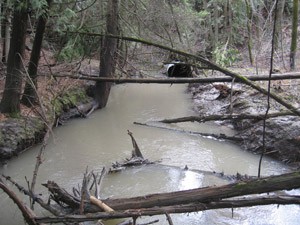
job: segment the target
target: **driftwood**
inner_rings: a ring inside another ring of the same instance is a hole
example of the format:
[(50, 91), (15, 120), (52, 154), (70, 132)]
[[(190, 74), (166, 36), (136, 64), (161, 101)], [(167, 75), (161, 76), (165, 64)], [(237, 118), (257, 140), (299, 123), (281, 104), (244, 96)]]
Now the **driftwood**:
[[(300, 204), (300, 196), (276, 195), (273, 194), (269, 195), (270, 192), (281, 190), (290, 190), (300, 187), (300, 173), (296, 172), (286, 174), (257, 179), (245, 180), (221, 186), (207, 187), (189, 190), (166, 193), (154, 194), (129, 198), (110, 199), (100, 200), (105, 204), (116, 211), (104, 212), (88, 200), (84, 200), (84, 215), (78, 215), (81, 202), (81, 198), (73, 196), (52, 181), (48, 181), (45, 185), (51, 193), (50, 198), (54, 200), (59, 205), (47, 204), (52, 208), (60, 208), (62, 212), (71, 211), (73, 215), (62, 213), (55, 217), (40, 217), (33, 215), (30, 217), (33, 223), (62, 223), (92, 221), (100, 219), (126, 218), (129, 217), (136, 218), (142, 216), (149, 216), (162, 214), (179, 213), (195, 212), (213, 209), (227, 208), (246, 207), (257, 205), (278, 204)], [(253, 197), (248, 196), (252, 194), (261, 194), (268, 193), (265, 196)], [(231, 197), (243, 197), (236, 199)]]
[(166, 119), (158, 121), (150, 121), (153, 122), (158, 122), (170, 124), (171, 123), (191, 122), (197, 122), (201, 123), (209, 121), (214, 121), (233, 120), (243, 120), (247, 119), (258, 120), (262, 120), (266, 118), (266, 119), (273, 118), (281, 116), (285, 116), (292, 115), (294, 114), (289, 111), (285, 111), (283, 112), (271, 113), (266, 116), (265, 114), (255, 114), (257, 115), (249, 114), (239, 114), (217, 115), (197, 116), (191, 116), (175, 118), (170, 119)]
[(137, 157), (144, 159), (144, 158), (136, 141), (133, 136), (132, 132), (131, 132), (128, 130), (127, 129), (128, 134), (131, 138), (133, 147), (132, 156), (132, 158)]
[(109, 172), (114, 172), (122, 170), (126, 168), (127, 167), (137, 166), (151, 164), (155, 163), (156, 162), (152, 162), (147, 159), (145, 159), (141, 152), (141, 151), (136, 141), (133, 136), (132, 132), (131, 132), (128, 130), (127, 132), (131, 139), (133, 147), (131, 159), (126, 159), (122, 162), (116, 162), (112, 164), (112, 168), (109, 169)]
[[(299, 172), (296, 172), (287, 174), (268, 177), (264, 178), (238, 182), (221, 186), (200, 188), (190, 190), (148, 195), (130, 198), (111, 199), (101, 200), (116, 211), (108, 213), (103, 212), (99, 213), (99, 208), (87, 203), (85, 206), (85, 213), (96, 213), (88, 216), (67, 216), (56, 218), (44, 217), (36, 218), (38, 222), (76, 222), (100, 219), (133, 217), (145, 215), (153, 215), (169, 213), (177, 213), (194, 212), (212, 209), (239, 207), (247, 207), (255, 205), (278, 204), (300, 204), (300, 196), (274, 195), (270, 195), (255, 197), (250, 197), (239, 199), (226, 199), (234, 197), (255, 194), (267, 193), (280, 190), (288, 190), (300, 187), (300, 176)], [(58, 185), (49, 181), (47, 187), (54, 198), (59, 198), (60, 201), (64, 201), (65, 196), (60, 194), (64, 193)], [(79, 206), (79, 200), (71, 204)], [(66, 196), (66, 205), (69, 200), (69, 196)]]
[(71, 222), (76, 222), (93, 221), (101, 219), (112, 219), (132, 217), (151, 216), (165, 214), (186, 213), (226, 208), (231, 208), (249, 207), (257, 205), (262, 205), (279, 204), (283, 205), (290, 204), (300, 204), (299, 196), (278, 196), (274, 197), (267, 196), (263, 197), (255, 198), (248, 199), (234, 200), (222, 200), (217, 202), (203, 203), (197, 203), (185, 205), (181, 205), (166, 207), (159, 207), (136, 209), (122, 211), (118, 211), (111, 213), (100, 212), (87, 215), (89, 216), (72, 215), (68, 215), (60, 217), (37, 217), (34, 219), (38, 222), (50, 223)]
[[(226, 139), (224, 140), (241, 141), (244, 139), (238, 137), (232, 136), (228, 136), (224, 134), (221, 133), (221, 134), (208, 133), (192, 131), (188, 131), (183, 129), (176, 129), (168, 127), (160, 126), (156, 125), (157, 123), (156, 124), (144, 123), (138, 122), (134, 122), (134, 124), (139, 125), (146, 126), (163, 129), (171, 130), (176, 132), (180, 132), (193, 135), (199, 135), (205, 137), (210, 137), (223, 140)], [(184, 122), (186, 121), (181, 121)]]

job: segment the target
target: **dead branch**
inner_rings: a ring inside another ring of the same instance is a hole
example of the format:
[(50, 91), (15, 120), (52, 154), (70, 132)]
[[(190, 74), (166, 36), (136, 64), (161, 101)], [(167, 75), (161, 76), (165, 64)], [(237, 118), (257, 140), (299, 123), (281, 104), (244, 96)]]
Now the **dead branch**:
[[(29, 189), (32, 194), (33, 196), (34, 194), (34, 192), (36, 181), (39, 168), (43, 161), (42, 156), (43, 158), (44, 151), (46, 147), (48, 139), (49, 139), (49, 134), (50, 136), (51, 129), (48, 129), (44, 137), (42, 145), (36, 158), (36, 162), (34, 171), (33, 172), (33, 176), (31, 184), (30, 189)], [(33, 209), (34, 202), (34, 198), (33, 201), (31, 203), (31, 209)]]
[[(271, 86), (271, 81), (269, 78), (268, 82), (267, 95), (267, 105), (264, 118), (263, 120), (263, 124), (262, 143), (262, 151), (260, 157), (258, 168), (258, 177), (262, 176), (261, 175), (261, 170), (262, 160), (267, 150), (266, 149), (266, 120), (269, 113), (270, 108)], [(275, 0), (275, 9), (273, 27), (272, 37), (271, 52), (270, 60), (269, 77), (270, 79), (272, 76), (274, 56), (274, 54), (275, 48), (274, 50), (275, 43), (276, 27), (278, 12), (277, 14), (278, 6), (278, 0)]]
[(143, 155), (142, 155), (141, 151), (138, 146), (137, 143), (134, 138), (132, 132), (131, 132), (128, 130), (127, 129), (128, 134), (131, 138), (132, 143), (133, 147), (132, 154), (131, 158), (129, 159), (126, 158), (123, 162), (116, 162), (112, 164), (112, 168), (109, 169), (109, 172), (116, 172), (124, 169), (127, 167), (138, 166), (143, 165), (154, 164), (155, 162), (147, 160), (149, 159), (144, 159)]
[(104, 166), (99, 177), (99, 179), (97, 182), (98, 176), (98, 172), (96, 176), (95, 173), (93, 171), (91, 172), (93, 177), (93, 181), (89, 189), (90, 192), (95, 184), (95, 197), (98, 199), (100, 199), (100, 190), (103, 179), (106, 174), (106, 170)]
[(42, 207), (53, 214), (54, 215), (59, 216), (65, 213), (65, 211), (63, 208), (53, 207), (55, 206), (44, 202), (39, 196), (35, 195), (31, 192), (30, 192), (26, 189), (20, 185), (10, 177), (2, 174), (2, 178), (3, 177), (12, 184), (16, 187), (17, 187), (18, 190), (25, 195), (30, 196), (30, 198), (35, 200), (35, 202), (36, 202)]
[[(97, 81), (108, 82), (112, 82), (117, 84), (128, 83), (155, 83), (168, 84), (191, 83), (204, 83), (225, 82), (232, 82), (233, 78), (228, 76), (218, 77), (195, 78), (160, 78), (154, 79), (156, 78), (116, 78), (98, 77), (86, 75), (75, 76), (73, 75), (53, 75), (57, 78), (62, 78), (67, 77), (72, 79), (85, 80)], [(286, 73), (284, 74), (273, 74), (270, 80), (283, 80), (296, 79), (300, 79), (300, 73)], [(265, 75), (259, 76), (243, 76), (247, 79), (253, 81), (268, 81), (269, 77)], [(236, 78), (234, 83), (243, 83), (241, 79)]]
[(58, 205), (60, 205), (64, 204), (70, 206), (68, 207), (79, 209), (80, 200), (81, 199), (70, 194), (64, 189), (59, 187), (56, 183), (52, 181), (49, 181), (45, 184), (41, 184), (49, 189), (51, 189), (53, 194), (51, 197)]
[(139, 125), (153, 127), (157, 128), (170, 130), (173, 131), (180, 132), (193, 135), (199, 135), (205, 137), (210, 137), (218, 139), (223, 139), (235, 141), (242, 141), (243, 139), (238, 137), (232, 136), (228, 136), (224, 134), (205, 133), (201, 132), (189, 131), (182, 129), (177, 129), (168, 127), (160, 126), (152, 124), (147, 123), (135, 122), (134, 123), (134, 124)]
[(37, 223), (34, 218), (36, 217), (35, 213), (23, 203), (19, 197), (11, 190), (5, 185), (1, 178), (0, 179), (0, 187), (13, 201), (18, 207), (22, 214), (26, 222), (30, 225), (37, 225), (42, 223)]
[(169, 225), (174, 225), (172, 219), (168, 213), (165, 213), (165, 214), (167, 218), (167, 222), (168, 220)]
[(133, 147), (132, 156), (132, 158), (137, 157), (144, 159), (144, 158), (134, 138), (132, 132), (131, 132), (128, 130), (127, 129), (128, 134), (131, 138)]
[[(150, 121), (152, 122), (171, 123), (191, 122), (197, 122), (201, 123), (209, 121), (214, 121), (233, 120), (242, 120), (249, 119), (258, 120), (262, 120), (265, 118), (265, 114), (255, 114), (257, 115), (249, 114), (228, 114), (220, 115), (216, 115), (198, 116), (194, 116), (182, 117), (170, 119), (166, 119), (158, 121)], [(271, 113), (267, 115), (267, 119), (282, 116), (294, 115), (289, 111), (283, 111), (285, 112), (281, 112)]]
[(81, 194), (80, 205), (79, 209), (79, 213), (82, 214), (84, 213), (84, 207), (85, 201), (89, 198), (90, 198), (89, 194), (88, 189), (87, 187), (90, 180), (90, 178), (91, 172), (89, 175), (86, 168), (86, 172), (84, 174), (83, 181), (82, 179)]
[(97, 195), (95, 195), (99, 200), (100, 196), (100, 192), (103, 179), (107, 172), (104, 166), (103, 168), (100, 175), (98, 182), (96, 186), (97, 186), (97, 191), (98, 189)]

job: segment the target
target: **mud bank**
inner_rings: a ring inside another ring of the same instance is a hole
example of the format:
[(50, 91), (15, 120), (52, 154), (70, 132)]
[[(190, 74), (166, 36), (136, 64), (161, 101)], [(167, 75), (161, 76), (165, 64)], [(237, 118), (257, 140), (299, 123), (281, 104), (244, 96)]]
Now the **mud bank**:
[[(218, 84), (210, 85), (205, 85), (193, 84), (189, 86), (189, 90), (192, 94), (194, 103), (194, 108), (197, 113), (202, 116), (206, 115), (221, 114), (252, 114), (250, 115), (265, 114), (267, 107), (267, 97), (253, 89), (241, 84), (234, 85), (231, 92), (231, 85)], [(294, 166), (300, 166), (300, 118), (296, 116), (279, 116), (281, 117), (271, 118), (266, 120), (265, 144), (266, 154), (273, 158)], [(243, 139), (238, 143), (243, 149), (253, 152), (257, 154), (261, 154), (263, 147), (263, 120), (255, 119), (249, 119), (239, 120), (235, 119), (224, 121), (215, 121), (218, 123), (225, 124), (232, 127), (236, 130), (236, 137)], [(298, 101), (297, 96), (292, 96), (287, 90), (279, 89), (276, 94), (283, 95), (287, 101), (294, 102), (295, 106), (299, 107), (296, 102)], [(272, 99), (270, 103), (271, 107), (269, 113), (282, 111), (286, 109)]]
[(41, 142), (43, 139), (48, 126), (51, 125), (56, 126), (71, 118), (82, 116), (88, 110), (92, 107), (92, 98), (87, 95), (86, 87), (80, 88), (72, 89), (51, 101), (47, 107), (45, 107), (46, 112), (47, 122), (39, 116), (33, 115), (23, 115), (16, 118), (9, 118), (0, 122), (0, 162), (5, 161), (19, 154), (29, 148)]

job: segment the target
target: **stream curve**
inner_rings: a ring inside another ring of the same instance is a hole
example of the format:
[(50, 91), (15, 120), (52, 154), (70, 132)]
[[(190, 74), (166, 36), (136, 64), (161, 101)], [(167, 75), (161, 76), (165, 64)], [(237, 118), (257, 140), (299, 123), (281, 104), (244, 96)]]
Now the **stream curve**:
[[(195, 115), (192, 109), (192, 101), (190, 96), (186, 91), (186, 85), (126, 84), (113, 86), (107, 107), (94, 113), (88, 119), (74, 119), (55, 130), (44, 155), (44, 161), (39, 171), (36, 190), (42, 194), (46, 195), (47, 191), (38, 185), (52, 179), (69, 191), (80, 183), (87, 166), (90, 170), (101, 171), (103, 166), (110, 167), (112, 162), (118, 161), (130, 157), (132, 146), (127, 130), (132, 132), (144, 156), (152, 161), (161, 160), (162, 166), (155, 165), (131, 169), (115, 175), (109, 175), (105, 178), (101, 195), (103, 198), (112, 197), (136, 196), (149, 193), (182, 190), (211, 185), (222, 185), (225, 181), (218, 178), (191, 171), (185, 171), (177, 168), (184, 168), (186, 164), (190, 169), (221, 172), (228, 174), (241, 174), (256, 175), (259, 160), (258, 156), (242, 150), (232, 143), (180, 132), (176, 132), (168, 130), (134, 125), (134, 121), (143, 122), (161, 119)], [(299, 206), (277, 206), (270, 206), (254, 207), (243, 209), (237, 209), (233, 211), (233, 218), (231, 209), (214, 210), (184, 215), (172, 215), (174, 224), (297, 224), (300, 219)], [(30, 180), (39, 146), (37, 146), (10, 161), (2, 167), (0, 172), (12, 177), (26, 187), (25, 175)], [(22, 217), (16, 207), (4, 193), (0, 193), (0, 209), (1, 225), (9, 224), (14, 225), (22, 223)], [(213, 123), (201, 124), (193, 123), (167, 125), (174, 128), (210, 133), (223, 133), (230, 134), (234, 132), (226, 127), (220, 126)], [(270, 175), (288, 172), (290, 168), (277, 161), (265, 157), (262, 169), (262, 175)], [(160, 220), (159, 224), (166, 224), (166, 217), (158, 217)], [(152, 218), (146, 218), (142, 222), (154, 220)], [(115, 221), (107, 224), (116, 224)], [(27, 200), (23, 195), (21, 199)]]

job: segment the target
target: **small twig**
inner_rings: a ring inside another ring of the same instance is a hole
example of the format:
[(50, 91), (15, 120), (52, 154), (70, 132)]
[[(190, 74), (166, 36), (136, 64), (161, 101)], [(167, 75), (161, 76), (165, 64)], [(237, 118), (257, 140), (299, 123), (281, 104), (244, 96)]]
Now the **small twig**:
[(168, 220), (169, 225), (174, 225), (172, 219), (168, 213), (165, 213), (165, 214), (167, 218), (167, 222)]
[(107, 172), (105, 167), (104, 166), (102, 170), (97, 184), (96, 184), (98, 191), (96, 196), (98, 197), (96, 198), (100, 198), (100, 195), (101, 185), (105, 175), (106, 175), (106, 171)]
[[(96, 175), (93, 173), (92, 172), (93, 178), (93, 184), (95, 184), (95, 195), (98, 200), (99, 198), (99, 191), (97, 183), (97, 180), (98, 174)], [(90, 189), (91, 191), (91, 188)]]
[(259, 160), (258, 173), (258, 177), (260, 177), (261, 173), (261, 168), (262, 160), (265, 154), (266, 150), (266, 122), (268, 114), (270, 109), (271, 87), (271, 80), (273, 69), (274, 50), (275, 40), (276, 27), (277, 19), (278, 1), (279, 0), (276, 0), (275, 3), (275, 8), (273, 29), (272, 40), (272, 46), (271, 51), (270, 64), (269, 77), (267, 93), (267, 106), (264, 119), (263, 122), (263, 135), (262, 140), (263, 138), (262, 148), (262, 152)]
[[(33, 209), (34, 201), (30, 195), (29, 197), (29, 201), (32, 211), (34, 208)], [(28, 190), (30, 190), (30, 185), (29, 181), (25, 175), (25, 179), (27, 186)]]
[[(43, 140), (43, 143), (38, 154), (36, 158), (36, 162), (34, 171), (33, 172), (33, 176), (31, 184), (29, 191), (34, 195), (34, 191), (37, 177), (39, 168), (43, 161), (42, 158), (44, 151), (46, 147), (48, 138), (49, 138), (50, 130), (48, 129)], [(34, 201), (32, 201), (31, 208), (33, 208)]]

